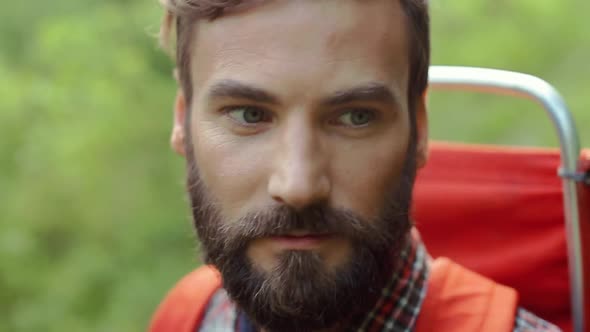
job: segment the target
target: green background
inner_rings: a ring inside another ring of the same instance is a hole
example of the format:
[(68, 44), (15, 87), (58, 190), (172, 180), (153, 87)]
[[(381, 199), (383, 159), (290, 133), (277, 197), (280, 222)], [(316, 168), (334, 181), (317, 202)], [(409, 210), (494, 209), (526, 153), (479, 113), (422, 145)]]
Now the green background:
[[(177, 279), (198, 264), (197, 245), (193, 236), (183, 191), (183, 161), (168, 148), (172, 101), (175, 91), (171, 62), (158, 48), (155, 40), (162, 11), (156, 0), (57, 0), (49, 1), (5, 1), (0, 8), (0, 331), (142, 331), (163, 294)], [(582, 0), (496, 0), (492, 1), (450, 0), (432, 2), (433, 64), (485, 66), (527, 72), (548, 80), (562, 92), (578, 124), (583, 145), (590, 147), (590, 134), (583, 129), (589, 125), (590, 29), (590, 2)], [(430, 109), (432, 136), (438, 139), (545, 146), (557, 146), (549, 119), (531, 102), (461, 93), (432, 93)]]

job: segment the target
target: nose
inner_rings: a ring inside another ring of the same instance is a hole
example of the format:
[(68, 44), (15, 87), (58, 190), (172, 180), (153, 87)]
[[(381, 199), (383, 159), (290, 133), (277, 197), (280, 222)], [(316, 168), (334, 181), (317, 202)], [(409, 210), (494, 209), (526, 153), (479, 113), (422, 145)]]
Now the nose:
[(273, 170), (268, 183), (268, 192), (275, 201), (292, 207), (296, 209), (302, 209), (306, 207), (329, 199), (331, 187), (330, 178), (328, 172), (328, 157), (323, 148), (317, 131), (301, 117), (300, 119), (294, 119), (284, 126), (274, 162)]

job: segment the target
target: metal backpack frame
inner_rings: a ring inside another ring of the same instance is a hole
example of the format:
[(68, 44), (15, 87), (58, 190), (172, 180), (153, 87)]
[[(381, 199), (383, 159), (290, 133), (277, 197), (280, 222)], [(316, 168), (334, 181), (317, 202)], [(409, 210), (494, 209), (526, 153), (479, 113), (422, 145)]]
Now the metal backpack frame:
[(556, 174), (562, 178), (564, 207), (570, 284), (573, 331), (580, 332), (584, 331), (585, 326), (584, 307), (584, 277), (578, 194), (575, 188), (579, 182), (587, 181), (586, 174), (578, 171), (578, 162), (580, 155), (580, 146), (578, 133), (572, 117), (563, 99), (555, 88), (540, 78), (525, 74), (500, 70), (469, 67), (431, 66), (429, 73), (429, 85), (432, 90), (464, 90), (519, 97), (531, 100), (542, 106), (546, 113), (550, 118), (559, 138), (561, 165)]

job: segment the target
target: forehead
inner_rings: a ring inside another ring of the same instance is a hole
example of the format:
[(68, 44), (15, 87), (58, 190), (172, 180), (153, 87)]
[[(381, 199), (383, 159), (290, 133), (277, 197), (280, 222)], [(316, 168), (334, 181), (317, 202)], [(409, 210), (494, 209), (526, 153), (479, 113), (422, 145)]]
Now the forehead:
[(409, 66), (409, 52), (405, 16), (398, 0), (277, 0), (266, 2), (239, 12), (231, 13), (212, 21), (201, 20), (197, 23), (192, 42), (191, 67), (194, 88), (203, 91), (215, 81), (223, 79), (236, 79), (261, 86), (283, 90), (284, 97), (300, 98), (302, 94), (308, 95), (351, 86), (360, 81), (378, 81), (387, 85), (404, 97), (406, 89)]

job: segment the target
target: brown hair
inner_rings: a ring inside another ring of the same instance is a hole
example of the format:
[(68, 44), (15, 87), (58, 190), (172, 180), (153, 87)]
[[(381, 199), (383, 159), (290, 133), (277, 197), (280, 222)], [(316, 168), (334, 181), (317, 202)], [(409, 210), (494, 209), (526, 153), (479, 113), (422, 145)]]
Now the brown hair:
[[(176, 50), (175, 54), (177, 67), (175, 74), (182, 88), (187, 104), (192, 101), (192, 83), (190, 73), (190, 54), (192, 30), (194, 26), (194, 21), (198, 19), (205, 19), (212, 20), (222, 15), (224, 11), (232, 9), (247, 2), (249, 0), (160, 0), (166, 10), (160, 32), (160, 41), (163, 47), (170, 48), (170, 35), (174, 25), (176, 30)], [(410, 72), (408, 96), (410, 110), (414, 111), (416, 102), (426, 90), (428, 78), (428, 71), (430, 60), (430, 41), (428, 0), (399, 0), (408, 18), (408, 24), (410, 28)]]

